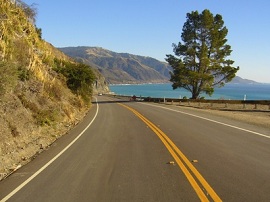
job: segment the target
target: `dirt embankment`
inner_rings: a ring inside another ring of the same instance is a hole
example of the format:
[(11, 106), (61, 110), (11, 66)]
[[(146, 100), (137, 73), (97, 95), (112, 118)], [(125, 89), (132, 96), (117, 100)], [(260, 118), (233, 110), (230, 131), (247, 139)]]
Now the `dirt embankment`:
[(6, 95), (3, 99), (3, 96), (0, 101), (0, 176), (0, 180), (6, 177), (15, 170), (29, 162), (39, 153), (50, 146), (52, 143), (66, 133), (83, 118), (88, 109), (87, 107), (78, 107), (69, 103), (57, 103), (43, 96), (34, 94), (28, 97), (26, 92), (25, 95), (26, 99), (20, 98), (13, 94)]
[[(90, 106), (92, 93), (89, 86), (94, 81), (93, 92), (104, 92), (108, 91), (107, 84), (101, 74), (96, 71), (96, 77), (91, 73), (85, 65), (79, 64), (42, 39), (41, 29), (36, 27), (35, 22), (36, 10), (22, 1), (0, 0), (0, 62), (0, 180), (21, 166), (30, 161), (36, 154), (41, 152), (83, 118)], [(84, 74), (85, 79), (79, 83), (78, 78), (82, 79)]]

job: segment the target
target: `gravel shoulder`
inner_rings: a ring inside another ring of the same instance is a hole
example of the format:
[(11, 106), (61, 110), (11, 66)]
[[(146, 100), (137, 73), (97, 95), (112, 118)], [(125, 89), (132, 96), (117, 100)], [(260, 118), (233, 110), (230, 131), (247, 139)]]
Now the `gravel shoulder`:
[(267, 105), (259, 105), (255, 106), (255, 105), (232, 104), (228, 105), (222, 104), (216, 104), (212, 105), (208, 104), (202, 104), (195, 103), (191, 104), (182, 104), (179, 106), (191, 109), (199, 109), (201, 112), (219, 116), (224, 117), (257, 126), (267, 128), (268, 128), (270, 132), (270, 107)]

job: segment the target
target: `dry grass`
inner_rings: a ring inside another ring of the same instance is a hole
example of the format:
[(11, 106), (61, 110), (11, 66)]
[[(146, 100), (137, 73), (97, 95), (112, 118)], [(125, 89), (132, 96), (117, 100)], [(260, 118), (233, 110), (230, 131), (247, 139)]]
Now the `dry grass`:
[(67, 125), (72, 126), (77, 120), (81, 120), (88, 108), (79, 97), (74, 95), (67, 87), (65, 83), (61, 80), (56, 72), (52, 70), (54, 58), (63, 59), (69, 59), (64, 54), (57, 50), (51, 45), (40, 39), (35, 27), (29, 20), (23, 11), (9, 1), (5, 0), (1, 2), (0, 13), (9, 20), (1, 21), (0, 28), (1, 32), (0, 49), (0, 60), (5, 62), (0, 62), (0, 162), (0, 179), (7, 175), (19, 166), (28, 162), (35, 154), (40, 152), (62, 135), (70, 129)]
[(270, 105), (258, 104), (237, 104), (219, 103), (208, 103), (190, 102), (183, 102), (177, 104), (183, 106), (188, 106), (200, 108), (205, 109), (211, 109), (228, 111), (232, 110), (237, 111), (235, 110), (242, 111), (253, 111), (251, 112), (260, 111), (269, 111), (270, 113)]
[(209, 103), (187, 102), (178, 103), (174, 102), (168, 102), (165, 104), (170, 105), (174, 105), (196, 109), (198, 109), (203, 112), (212, 114), (229, 118), (235, 120), (241, 121), (254, 125), (270, 129), (270, 106), (268, 105), (256, 104), (237, 104), (215, 103)]

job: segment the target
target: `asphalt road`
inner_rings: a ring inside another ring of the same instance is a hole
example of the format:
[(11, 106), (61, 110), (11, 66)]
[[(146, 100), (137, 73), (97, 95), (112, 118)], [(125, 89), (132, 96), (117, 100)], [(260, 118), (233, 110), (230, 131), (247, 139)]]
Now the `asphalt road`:
[(148, 201), (220, 201), (270, 201), (270, 130), (255, 127), (223, 118), (208, 115), (175, 106), (155, 104), (130, 102), (118, 102), (104, 96), (98, 96), (99, 102), (95, 104), (82, 122), (68, 134), (60, 139), (33, 161), (0, 183), (0, 201), (53, 201)]

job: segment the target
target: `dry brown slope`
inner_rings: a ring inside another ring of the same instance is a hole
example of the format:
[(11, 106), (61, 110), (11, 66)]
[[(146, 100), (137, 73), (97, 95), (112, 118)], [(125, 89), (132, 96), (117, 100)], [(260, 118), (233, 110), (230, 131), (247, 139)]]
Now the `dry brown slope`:
[[(0, 103), (0, 179), (5, 177), (17, 167), (26, 163), (37, 153), (41, 151), (70, 129), (70, 127), (80, 120), (89, 108), (90, 104), (85, 102), (81, 97), (74, 94), (67, 88), (66, 79), (61, 75), (54, 71), (55, 64), (54, 59), (69, 61), (72, 62), (69, 58), (42, 39), (33, 22), (32, 16), (27, 14), (26, 9), (32, 9), (23, 3), (13, 3), (9, 0), (1, 0), (0, 3)], [(105, 82), (99, 74), (100, 80), (95, 83), (104, 85), (101, 89), (107, 88)]]

